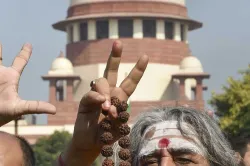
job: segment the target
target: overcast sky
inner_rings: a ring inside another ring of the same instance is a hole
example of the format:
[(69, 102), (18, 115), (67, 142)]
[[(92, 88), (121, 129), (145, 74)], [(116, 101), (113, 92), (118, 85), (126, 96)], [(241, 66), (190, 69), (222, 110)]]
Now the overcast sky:
[[(65, 33), (54, 30), (51, 25), (56, 22), (65, 18), (68, 5), (68, 0), (44, 0), (40, 1), (28, 0), (13, 0), (11, 1), (2, 1), (0, 7), (0, 40), (3, 45), (3, 57), (5, 65), (10, 65), (14, 57), (20, 49), (24, 42), (28, 42), (32, 43), (34, 48), (33, 55), (22, 76), (19, 91), (22, 98), (27, 99), (48, 100), (48, 82), (42, 81), (41, 76), (47, 73), (53, 60), (58, 56), (60, 50), (65, 51), (66, 37)], [(221, 92), (221, 86), (225, 84), (228, 76), (239, 78), (237, 71), (240, 69), (245, 69), (250, 61), (250, 13), (249, 8), (250, 4), (250, 0), (188, 0), (187, 5), (189, 12), (189, 16), (204, 23), (203, 28), (189, 33), (189, 41), (192, 52), (192, 54), (200, 59), (206, 72), (211, 74), (211, 79), (205, 82), (208, 87), (208, 91), (204, 95), (206, 100), (210, 99), (212, 91)], [(45, 118), (40, 118), (39, 123), (43, 123)]]

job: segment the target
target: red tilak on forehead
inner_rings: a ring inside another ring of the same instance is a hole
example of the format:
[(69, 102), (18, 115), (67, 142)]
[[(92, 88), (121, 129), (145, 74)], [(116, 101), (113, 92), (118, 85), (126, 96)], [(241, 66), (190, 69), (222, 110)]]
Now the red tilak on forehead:
[(158, 147), (161, 148), (167, 148), (170, 142), (170, 140), (166, 138), (161, 139), (158, 143)]

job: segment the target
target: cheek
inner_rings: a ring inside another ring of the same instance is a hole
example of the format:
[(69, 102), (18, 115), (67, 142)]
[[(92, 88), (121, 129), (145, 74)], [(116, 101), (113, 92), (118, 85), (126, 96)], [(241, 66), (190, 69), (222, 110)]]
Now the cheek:
[(246, 151), (244, 158), (243, 157), (244, 161), (245, 162), (247, 162), (245, 163), (250, 164), (250, 151), (248, 151), (247, 153)]

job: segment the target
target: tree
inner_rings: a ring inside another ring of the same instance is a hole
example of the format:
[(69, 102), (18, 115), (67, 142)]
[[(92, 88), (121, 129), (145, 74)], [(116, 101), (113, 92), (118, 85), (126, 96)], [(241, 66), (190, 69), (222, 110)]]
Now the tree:
[(246, 70), (239, 72), (242, 75), (241, 79), (237, 80), (236, 80), (231, 77), (230, 76), (227, 82), (228, 82), (228, 86), (223, 86), (223, 93), (219, 94), (217, 94), (213, 93), (212, 98), (209, 103), (216, 108), (216, 114), (219, 118), (219, 123), (223, 131), (225, 131), (225, 132), (233, 135), (237, 135), (240, 131), (248, 129), (250, 135), (250, 65), (249, 65), (247, 70)]
[(55, 131), (51, 136), (47, 137), (43, 137), (39, 139), (33, 147), (35, 153), (37, 166), (51, 166), (53, 162), (57, 159), (60, 154), (65, 148), (71, 139), (71, 134), (66, 131)]

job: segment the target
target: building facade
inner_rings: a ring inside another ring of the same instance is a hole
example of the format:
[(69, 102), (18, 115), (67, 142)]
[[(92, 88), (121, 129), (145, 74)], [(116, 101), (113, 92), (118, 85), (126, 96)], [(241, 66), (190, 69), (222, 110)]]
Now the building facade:
[[(89, 84), (92, 80), (102, 77), (108, 57), (110, 53), (113, 41), (118, 39), (122, 41), (124, 46), (121, 64), (119, 68), (118, 86), (127, 75), (141, 55), (146, 54), (150, 57), (149, 65), (138, 87), (129, 100), (132, 118), (149, 106), (162, 105), (181, 105), (186, 104), (191, 105), (197, 108), (202, 108), (204, 105), (202, 97), (202, 91), (206, 88), (202, 86), (202, 80), (210, 76), (203, 72), (202, 66), (199, 60), (195, 57), (191, 55), (188, 42), (188, 32), (200, 28), (202, 24), (189, 18), (187, 12), (185, 0), (88, 0), (72, 0), (68, 9), (67, 18), (54, 24), (53, 27), (58, 30), (63, 31), (67, 34), (67, 58), (72, 63), (74, 74), (80, 77), (79, 81), (74, 81), (72, 94), (65, 93), (71, 96), (74, 102), (79, 102), (83, 95), (90, 90)], [(58, 119), (56, 116), (49, 116), (49, 124), (57, 123)], [(52, 91), (50, 94), (51, 102), (59, 103)]]
[[(127, 75), (141, 55), (146, 54), (150, 57), (148, 67), (138, 87), (129, 100), (131, 119), (130, 123), (133, 123), (134, 118), (140, 113), (153, 106), (188, 106), (200, 109), (204, 109), (204, 104), (202, 92), (208, 88), (201, 83), (204, 79), (209, 78), (209, 74), (204, 73), (201, 62), (195, 57), (191, 55), (188, 40), (188, 33), (202, 27), (202, 23), (189, 18), (186, 5), (184, 0), (71, 0), (66, 19), (52, 25), (57, 30), (64, 31), (67, 36), (66, 53), (66, 58), (62, 53), (54, 61), (48, 74), (41, 78), (50, 82), (49, 89), (49, 101), (57, 107), (57, 115), (48, 115), (48, 125), (45, 130), (49, 130), (48, 135), (56, 128), (63, 129), (73, 132), (73, 126), (77, 113), (78, 106), (82, 96), (90, 90), (89, 84), (92, 80), (102, 77), (108, 57), (110, 53), (113, 42), (118, 39), (122, 41), (124, 46), (123, 50), (121, 63), (119, 69), (118, 86)], [(39, 134), (37, 130), (37, 136), (45, 135), (43, 133)], [(32, 136), (22, 134), (28, 138)]]

